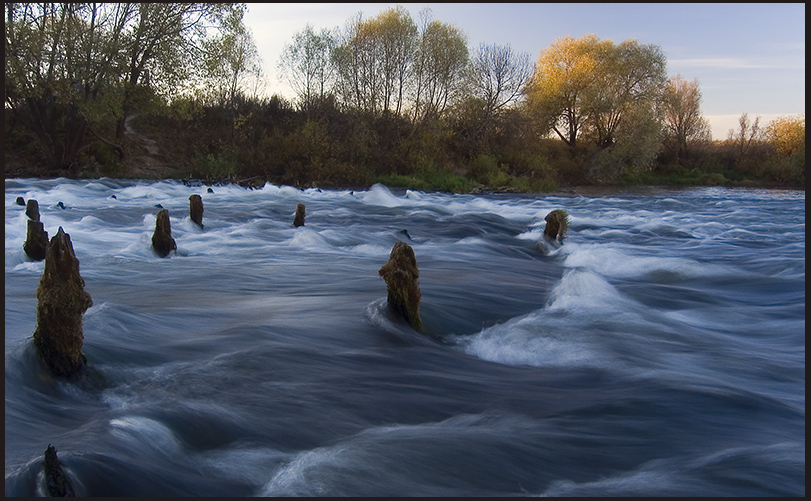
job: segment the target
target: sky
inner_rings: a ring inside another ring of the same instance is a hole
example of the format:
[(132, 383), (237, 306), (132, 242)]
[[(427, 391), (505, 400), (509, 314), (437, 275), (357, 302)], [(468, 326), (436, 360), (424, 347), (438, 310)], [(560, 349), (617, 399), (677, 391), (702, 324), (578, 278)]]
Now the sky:
[(279, 76), (278, 63), (284, 47), (309, 23), (317, 31), (323, 28), (344, 28), (348, 20), (360, 11), (365, 19), (374, 17), (386, 9), (400, 5), (407, 9), (416, 23), (423, 8), (431, 8), (431, 18), (460, 28), (468, 37), (468, 47), (472, 52), (480, 43), (508, 45), (515, 51), (529, 53), (533, 61), (554, 41), (567, 35), (577, 38), (590, 34), (619, 43), (628, 39), (659, 46), (667, 57), (667, 76), (679, 74), (686, 80), (698, 79), (702, 95), (701, 111), (710, 122), (714, 139), (726, 139), (729, 129), (735, 128), (742, 113), (747, 113), (751, 119), (759, 117), (762, 126), (779, 116), (805, 114), (805, 3), (631, 4), (627, 3), (343, 3), (250, 3), (244, 21), (254, 36), (266, 77), (266, 92), (293, 100), (296, 96)]

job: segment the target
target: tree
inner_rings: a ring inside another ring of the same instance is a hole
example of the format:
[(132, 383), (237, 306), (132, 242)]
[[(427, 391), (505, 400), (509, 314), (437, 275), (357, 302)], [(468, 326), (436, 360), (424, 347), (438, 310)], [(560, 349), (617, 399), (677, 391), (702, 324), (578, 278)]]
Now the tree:
[(243, 23), (244, 8), (237, 6), (227, 14), (221, 26), (219, 35), (204, 42), (203, 47), (207, 72), (203, 79), (210, 83), (209, 87), (217, 97), (221, 105), (234, 106), (238, 94), (248, 95), (249, 91), (249, 82), (261, 79), (263, 75), (261, 61), (252, 33)]
[(763, 131), (764, 138), (774, 149), (779, 154), (787, 156), (794, 156), (804, 152), (805, 146), (805, 123), (804, 114), (788, 116), (781, 116), (773, 120), (767, 124)]
[(110, 105), (107, 93), (103, 92), (108, 81), (116, 78), (118, 69), (114, 50), (119, 47), (117, 31), (131, 18), (133, 10), (128, 6), (113, 9), (98, 5), (66, 4), (13, 4), (5, 4), (5, 102), (14, 119), (35, 137), (49, 166), (66, 169), (70, 167), (84, 145), (85, 135), (91, 125), (88, 121), (100, 107), (92, 105), (102, 101)]
[(468, 49), (465, 35), (460, 29), (436, 20), (430, 20), (430, 9), (421, 11), (422, 23), (413, 65), (414, 81), (412, 96), (414, 121), (422, 121), (431, 118), (439, 118), (449, 106), (457, 100), (463, 87), (464, 71), (468, 62)]
[(336, 65), (337, 77), (336, 88), (340, 96), (348, 106), (374, 114), (391, 111), (397, 113), (402, 110), (407, 82), (409, 82), (417, 29), (410, 16), (401, 6), (381, 12), (376, 18), (364, 20), (360, 13), (348, 21), (343, 40), (334, 50), (332, 61)]
[(675, 145), (679, 159), (684, 160), (687, 156), (688, 142), (697, 141), (708, 141), (711, 137), (709, 122), (702, 116), (700, 108), (701, 102), (701, 93), (698, 78), (691, 81), (685, 81), (680, 74), (670, 78), (666, 86), (663, 101), (664, 124), (666, 131), (666, 139)]
[(171, 99), (194, 75), (194, 71), (205, 58), (204, 42), (208, 37), (206, 21), (213, 23), (214, 27), (227, 19), (233, 10), (244, 10), (244, 4), (222, 4), (210, 3), (190, 4), (168, 3), (137, 3), (138, 15), (137, 22), (133, 23), (125, 34), (123, 51), (128, 61), (124, 82), (123, 110), (115, 136), (120, 139), (123, 135), (126, 121), (133, 111), (135, 90), (145, 80), (154, 87), (157, 93)]
[(324, 29), (317, 32), (308, 23), (302, 31), (294, 35), (292, 43), (286, 44), (278, 63), (278, 68), (296, 93), (299, 101), (299, 106), (305, 110), (309, 110), (317, 100), (323, 100), (330, 91), (335, 77), (335, 67), (332, 62), (332, 53), (337, 43), (337, 36), (334, 30)]
[(805, 186), (805, 123), (804, 114), (789, 116), (781, 116), (768, 123), (763, 131), (763, 136), (766, 142), (774, 152), (763, 164), (763, 168), (771, 178), (783, 182), (787, 182), (799, 186)]
[(509, 44), (505, 45), (487, 44), (481, 43), (470, 62), (469, 81), (473, 96), (479, 99), (483, 104), (482, 114), (483, 118), (476, 136), (485, 137), (489, 128), (493, 122), (495, 115), (510, 104), (515, 102), (522, 96), (524, 88), (532, 75), (534, 69), (528, 53), (516, 53)]
[(47, 4), (5, 4), (6, 105), (15, 119), (37, 139), (49, 167), (67, 169), (75, 165), (79, 152), (99, 141), (109, 144), (122, 156), (124, 151), (121, 145), (105, 138), (105, 129), (115, 127), (117, 140), (122, 139), (126, 120), (136, 108), (156, 96), (171, 97), (186, 80), (199, 57), (200, 42), (207, 37), (205, 21), (220, 22), (231, 9), (239, 7), (232, 4)]
[(588, 94), (595, 85), (599, 51), (609, 42), (599, 40), (596, 35), (590, 34), (578, 39), (568, 36), (556, 40), (545, 50), (541, 52), (535, 67), (535, 71), (526, 88), (527, 104), (533, 115), (541, 122), (545, 123), (574, 151), (577, 146), (577, 140), (591, 110), (590, 104), (587, 100)]
[(733, 146), (738, 156), (742, 157), (746, 154), (753, 142), (760, 141), (763, 132), (759, 126), (760, 116), (756, 117), (753, 123), (751, 122), (747, 113), (743, 113), (739, 118), (739, 125), (737, 129), (729, 129), (727, 139), (727, 143)]
[(624, 117), (629, 114), (629, 110), (638, 108), (638, 114), (649, 113), (652, 117), (657, 114), (656, 106), (666, 82), (666, 57), (657, 45), (641, 45), (635, 40), (631, 39), (615, 45), (609, 40), (600, 45), (597, 54), (596, 78), (588, 93), (589, 120), (587, 124), (596, 144), (602, 148), (608, 148), (615, 143), (618, 128), (622, 126)]
[(380, 52), (382, 56), (381, 64), (383, 87), (383, 109), (399, 114), (403, 107), (406, 86), (411, 74), (413, 57), (416, 46), (417, 29), (409, 13), (401, 5), (384, 11), (373, 20), (381, 48)]
[(618, 176), (650, 168), (661, 143), (661, 100), (666, 80), (666, 60), (661, 50), (656, 45), (641, 45), (635, 40), (627, 40), (616, 46), (611, 40), (600, 40), (593, 34), (577, 39), (568, 36), (557, 40), (540, 54), (534, 75), (527, 89), (527, 109), (537, 124), (545, 124), (575, 152), (582, 139), (598, 149), (590, 154), (590, 170), (593, 179), (610, 180)]
[(359, 13), (347, 21), (342, 40), (334, 49), (332, 55), (332, 60), (336, 70), (336, 82), (335, 87), (338, 95), (346, 106), (373, 113), (377, 110), (378, 94), (377, 71), (374, 64), (377, 59), (376, 46), (369, 31), (362, 18), (363, 14)]

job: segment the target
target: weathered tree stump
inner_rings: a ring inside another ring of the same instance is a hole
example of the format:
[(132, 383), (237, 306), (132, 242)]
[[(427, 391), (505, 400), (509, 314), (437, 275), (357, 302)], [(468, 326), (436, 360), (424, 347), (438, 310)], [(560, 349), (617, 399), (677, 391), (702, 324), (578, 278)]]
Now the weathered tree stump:
[(189, 197), (190, 203), (190, 219), (195, 223), (201, 228), (203, 227), (202, 221), (204, 208), (201, 196), (197, 194), (194, 194)]
[(405, 319), (408, 324), (418, 331), (422, 329), (422, 323), (419, 314), (419, 308), (421, 297), (418, 280), (419, 274), (416, 258), (412, 247), (405, 242), (399, 241), (394, 245), (387, 263), (379, 269), (379, 275), (386, 281), (388, 292), (387, 300), (389, 308)]
[(152, 239), (152, 247), (159, 256), (166, 257), (169, 253), (177, 248), (176, 243), (171, 234), (171, 229), (169, 217), (169, 213), (167, 209), (163, 209), (158, 212), (156, 219), (156, 227)]
[(297, 203), (296, 210), (293, 223), (295, 227), (303, 226), (305, 223), (305, 205), (301, 203)]
[(37, 220), (28, 219), (27, 224), (27, 236), (23, 248), (25, 253), (33, 260), (38, 261), (45, 259), (46, 255), (46, 251), (49, 244), (48, 234), (44, 229), (43, 223)]
[(568, 231), (569, 219), (568, 213), (561, 209), (556, 209), (551, 212), (545, 217), (546, 225), (544, 232), (545, 236), (550, 239), (562, 242), (566, 236)]
[(70, 481), (63, 470), (55, 449), (50, 444), (45, 452), (43, 464), (48, 494), (52, 497), (75, 497), (75, 491)]
[(85, 366), (86, 358), (82, 351), (83, 338), (82, 325), (82, 315), (92, 304), (92, 298), (84, 289), (84, 282), (79, 273), (79, 262), (75, 255), (69, 235), (60, 227), (57, 233), (51, 240), (47, 248), (44, 271), (37, 290), (37, 326), (33, 336), (34, 345), (50, 374), (56, 377), (69, 379), (79, 375)]
[(34, 199), (29, 199), (26, 204), (26, 208), (25, 212), (27, 217), (31, 220), (35, 221), (39, 221), (40, 219), (39, 211), (38, 206), (38, 202)]

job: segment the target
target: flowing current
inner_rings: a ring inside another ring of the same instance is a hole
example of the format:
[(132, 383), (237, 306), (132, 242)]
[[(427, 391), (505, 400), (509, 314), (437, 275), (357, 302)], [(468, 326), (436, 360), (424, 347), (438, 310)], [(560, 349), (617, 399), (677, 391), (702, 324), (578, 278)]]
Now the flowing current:
[[(299, 189), (268, 184), (256, 191), (234, 186), (189, 186), (174, 181), (64, 180), (7, 179), (5, 183), (5, 495), (47, 495), (42, 463), (44, 451), (52, 445), (79, 496), (805, 496), (805, 192), (712, 188), (542, 195), (459, 195), (392, 190), (376, 185), (364, 191)], [(51, 238), (61, 226), (70, 236), (92, 304), (82, 318), (88, 371), (78, 383), (55, 380), (45, 373), (31, 340), (36, 326), (36, 290), (45, 265), (25, 256), (26, 215), (16, 198), (37, 199), (45, 229)], [(389, 313), (385, 281), (377, 275), (397, 240), (411, 244), (418, 262), (423, 331), (418, 333)], [(162, 259), (150, 247), (159, 205), (168, 210), (177, 251)], [(544, 217), (554, 208), (569, 212), (569, 236), (558, 246), (543, 239)], [(200, 194), (205, 205), (202, 230), (189, 219), (189, 195)], [(305, 226), (292, 225), (297, 202), (306, 205)]]

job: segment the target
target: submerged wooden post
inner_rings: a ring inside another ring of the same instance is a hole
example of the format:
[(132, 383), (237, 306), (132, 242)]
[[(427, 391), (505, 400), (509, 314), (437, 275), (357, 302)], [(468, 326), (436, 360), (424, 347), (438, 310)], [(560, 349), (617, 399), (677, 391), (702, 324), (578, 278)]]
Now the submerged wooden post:
[(49, 242), (47, 233), (44, 229), (43, 223), (41, 222), (38, 207), (38, 202), (34, 199), (29, 199), (26, 204), (26, 208), (25, 212), (28, 218), (26, 240), (23, 247), (24, 252), (33, 260), (38, 261), (45, 259), (46, 252)]
[(201, 228), (203, 227), (202, 219), (203, 217), (203, 203), (200, 195), (194, 194), (189, 197), (190, 203), (190, 219), (195, 223)]
[(568, 213), (564, 210), (560, 209), (555, 209), (544, 218), (547, 223), (543, 234), (550, 239), (562, 242), (566, 236), (568, 231), (569, 219)]
[(33, 341), (38, 353), (51, 375), (61, 378), (72, 378), (80, 374), (85, 366), (86, 358), (82, 351), (83, 338), (82, 325), (82, 315), (92, 304), (92, 298), (84, 289), (84, 282), (79, 273), (79, 262), (75, 255), (70, 237), (60, 227), (57, 233), (50, 241), (45, 259), (45, 267), (37, 291), (37, 325), (33, 337)]
[(61, 464), (57, 456), (55, 448), (49, 444), (44, 455), (43, 466), (48, 494), (52, 497), (75, 497), (75, 491), (70, 481), (63, 471)]
[(163, 209), (158, 212), (156, 219), (156, 227), (152, 239), (152, 244), (153, 248), (158, 255), (165, 258), (169, 253), (177, 248), (176, 243), (171, 234), (171, 229), (169, 217), (169, 213), (167, 209)]
[(305, 219), (305, 205), (301, 203), (297, 203), (296, 210), (294, 219), (294, 223), (293, 223), (295, 227), (303, 226)]
[(25, 212), (28, 218), (34, 221), (39, 221), (40, 217), (38, 207), (38, 202), (34, 199), (29, 199), (26, 204), (26, 208)]
[(49, 242), (47, 233), (44, 229), (43, 223), (37, 220), (28, 219), (27, 224), (27, 233), (26, 240), (23, 247), (24, 252), (33, 260), (38, 261), (45, 259), (47, 249)]
[(405, 242), (397, 241), (393, 248), (388, 262), (379, 269), (379, 275), (386, 281), (388, 292), (387, 301), (390, 308), (406, 320), (408, 324), (418, 331), (422, 329), (422, 323), (419, 314), (419, 308), (421, 297), (418, 280), (419, 274), (416, 258), (412, 247)]

